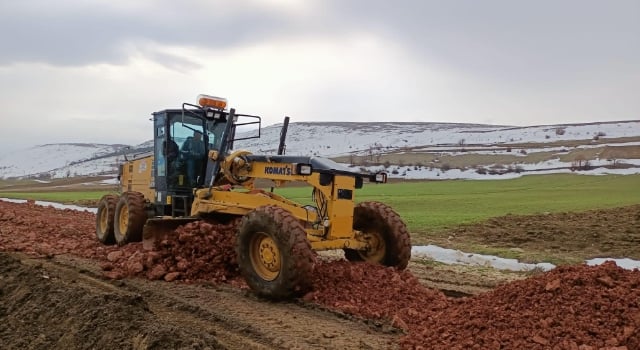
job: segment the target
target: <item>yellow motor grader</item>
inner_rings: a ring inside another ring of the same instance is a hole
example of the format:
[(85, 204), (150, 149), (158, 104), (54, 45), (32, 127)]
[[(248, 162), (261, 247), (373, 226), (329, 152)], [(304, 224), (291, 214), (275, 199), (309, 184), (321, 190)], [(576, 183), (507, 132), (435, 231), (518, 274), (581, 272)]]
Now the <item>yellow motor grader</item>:
[[(406, 226), (397, 213), (383, 203), (369, 202), (355, 203), (355, 190), (362, 187), (364, 182), (385, 183), (386, 173), (370, 174), (357, 173), (329, 159), (318, 157), (275, 155), (257, 155), (245, 150), (232, 150), (234, 141), (260, 136), (261, 119), (257, 116), (239, 114), (232, 108), (228, 110), (226, 99), (200, 94), (197, 104), (183, 103), (182, 109), (171, 109), (153, 113), (154, 133), (154, 152), (127, 160), (120, 169), (120, 195), (106, 195), (99, 202), (96, 223), (96, 237), (105, 244), (122, 244), (143, 240), (144, 248), (151, 248), (159, 236), (170, 234), (177, 226), (191, 221), (205, 219), (222, 221), (242, 217), (237, 232), (237, 252), (240, 271), (250, 287), (260, 295), (273, 298), (287, 298), (304, 292), (310, 285), (315, 260), (313, 251), (342, 249), (349, 261), (365, 261), (403, 269), (407, 266), (411, 251), (410, 239)], [(313, 205), (300, 204), (275, 193), (272, 189), (292, 182), (303, 183), (312, 187)], [(238, 127), (255, 129), (257, 135), (241, 138), (236, 136)], [(255, 181), (270, 180), (271, 191), (258, 188)], [(279, 143), (282, 150), (286, 127)]]

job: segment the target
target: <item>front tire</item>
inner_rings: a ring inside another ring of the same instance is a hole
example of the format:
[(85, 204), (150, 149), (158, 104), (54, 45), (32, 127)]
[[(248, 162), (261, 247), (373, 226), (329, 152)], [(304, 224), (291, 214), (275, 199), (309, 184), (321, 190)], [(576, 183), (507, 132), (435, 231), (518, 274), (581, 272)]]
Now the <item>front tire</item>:
[(138, 242), (142, 240), (142, 229), (147, 219), (147, 215), (145, 209), (145, 201), (144, 197), (140, 192), (125, 192), (120, 198), (115, 208), (114, 225), (114, 236), (116, 243), (120, 246), (130, 242)]
[(115, 244), (114, 229), (114, 220), (115, 208), (118, 201), (118, 196), (114, 195), (104, 195), (99, 202), (96, 215), (96, 236), (100, 242), (106, 245), (111, 245)]
[(350, 249), (345, 249), (345, 258), (350, 261), (363, 261), (404, 269), (406, 268), (411, 256), (411, 248), (410, 237), (405, 224), (397, 213), (387, 205), (377, 202), (363, 202), (354, 207), (354, 221), (353, 228), (363, 233), (365, 239), (370, 243), (371, 247), (370, 251), (362, 251)]
[(237, 241), (238, 264), (242, 275), (248, 284), (258, 295), (274, 299), (284, 299), (303, 294), (310, 289), (313, 270), (315, 262), (315, 256), (307, 239), (305, 230), (297, 219), (289, 212), (277, 206), (265, 206), (257, 208), (246, 215), (240, 224)]

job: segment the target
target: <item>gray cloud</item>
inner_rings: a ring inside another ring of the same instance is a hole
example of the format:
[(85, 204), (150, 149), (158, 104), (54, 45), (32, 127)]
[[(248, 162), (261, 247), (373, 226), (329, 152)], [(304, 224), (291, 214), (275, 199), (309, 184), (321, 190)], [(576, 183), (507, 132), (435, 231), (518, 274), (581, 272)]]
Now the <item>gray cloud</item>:
[[(595, 70), (612, 70), (617, 65), (640, 60), (640, 1), (605, 2), (592, 0), (544, 1), (526, 2), (499, 0), (477, 1), (436, 1), (336, 0), (319, 3), (319, 10), (304, 17), (296, 17), (281, 11), (247, 2), (157, 1), (149, 3), (147, 7), (130, 8), (113, 6), (109, 2), (99, 3), (72, 1), (58, 7), (58, 2), (25, 1), (3, 2), (0, 6), (0, 40), (5, 47), (0, 53), (0, 65), (21, 62), (44, 62), (57, 65), (81, 65), (104, 62), (123, 63), (130, 57), (132, 49), (144, 51), (140, 46), (149, 41), (164, 45), (195, 46), (221, 50), (286, 37), (309, 35), (342, 35), (355, 32), (364, 32), (392, 39), (401, 44), (409, 53), (447, 65), (466, 73), (510, 81), (514, 75), (530, 84), (540, 84), (559, 76), (578, 77)], [(180, 58), (165, 54), (145, 52), (161, 63), (173, 68)], [(191, 65), (183, 61), (177, 65), (183, 68)]]
[[(174, 1), (159, 1), (150, 3), (148, 8), (120, 8), (104, 3), (90, 3), (82, 1), (74, 1), (58, 9), (58, 2), (39, 2), (26, 0), (17, 2), (3, 2), (0, 6), (0, 41), (4, 46), (0, 54), (0, 63), (5, 65), (20, 62), (37, 62), (58, 65), (83, 65), (95, 63), (124, 63), (132, 53), (131, 49), (150, 41), (165, 45), (198, 46), (221, 49), (240, 46), (255, 41), (260, 41), (291, 30), (287, 18), (284, 14), (257, 8), (231, 7), (235, 13), (216, 15), (216, 6), (224, 8), (222, 2)], [(166, 55), (155, 55), (162, 61), (170, 56)], [(154, 7), (165, 11), (153, 11)]]
[[(557, 1), (467, 0), (455, 1), (321, 0), (273, 4), (267, 1), (159, 0), (114, 1), (106, 0), (0, 1), (0, 102), (11, 121), (0, 129), (0, 139), (10, 145), (57, 142), (61, 140), (135, 143), (147, 139), (149, 111), (176, 106), (202, 92), (221, 94), (247, 107), (245, 112), (272, 115), (271, 122), (279, 122), (284, 112), (297, 120), (424, 121), (474, 122), (524, 125), (559, 122), (578, 122), (640, 118), (640, 64), (640, 2), (627, 0), (614, 1), (576, 0)], [(48, 124), (32, 123), (34, 102), (38, 104)]]
[(410, 50), (466, 72), (498, 79), (511, 80), (515, 74), (529, 83), (543, 82), (547, 79), (555, 79), (559, 76), (577, 76), (590, 73), (589, 70), (613, 69), (619, 63), (640, 62), (640, 1), (598, 1), (592, 0), (544, 1), (408, 1), (392, 2), (381, 0), (359, 0), (355, 1), (333, 1), (334, 12), (342, 17), (341, 23), (348, 23), (355, 29), (385, 33), (403, 44)]

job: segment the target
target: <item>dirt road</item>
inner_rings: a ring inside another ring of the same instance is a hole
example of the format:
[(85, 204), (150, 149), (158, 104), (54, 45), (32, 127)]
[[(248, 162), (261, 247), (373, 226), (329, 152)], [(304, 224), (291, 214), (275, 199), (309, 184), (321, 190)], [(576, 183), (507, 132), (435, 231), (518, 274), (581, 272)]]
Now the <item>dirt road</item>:
[(267, 349), (280, 348), (315, 349), (338, 348), (385, 348), (395, 341), (397, 333), (387, 326), (383, 332), (382, 327), (340, 317), (334, 313), (320, 310), (314, 307), (302, 307), (297, 303), (275, 303), (255, 298), (249, 293), (227, 285), (179, 284), (140, 279), (104, 280), (98, 266), (78, 258), (63, 256), (52, 259), (34, 259), (12, 254), (0, 253), (0, 268), (2, 299), (0, 336), (6, 348), (25, 349), (56, 348), (63, 349), (123, 348), (152, 349), (191, 348)]
[[(435, 266), (415, 260), (406, 271), (321, 257), (316, 262), (312, 292), (295, 301), (277, 303), (258, 299), (247, 289), (234, 266), (232, 254), (224, 257), (210, 249), (189, 249), (189, 242), (213, 242), (224, 251), (230, 226), (197, 224), (182, 229), (183, 241), (168, 242), (158, 251), (144, 253), (136, 243), (122, 248), (101, 246), (94, 238), (94, 214), (22, 204), (0, 202), (0, 343), (3, 349), (95, 349), (122, 348), (143, 349), (292, 348), (306, 349), (343, 348), (384, 349), (388, 348), (465, 349), (633, 349), (640, 349), (640, 272), (624, 270), (614, 265), (565, 267), (518, 281), (500, 284), (500, 277), (486, 283), (472, 273), (459, 275), (453, 270), (443, 273)], [(439, 291), (424, 286), (437, 280), (450, 286), (470, 284), (478, 292), (494, 287), (491, 291), (468, 298), (449, 298)]]

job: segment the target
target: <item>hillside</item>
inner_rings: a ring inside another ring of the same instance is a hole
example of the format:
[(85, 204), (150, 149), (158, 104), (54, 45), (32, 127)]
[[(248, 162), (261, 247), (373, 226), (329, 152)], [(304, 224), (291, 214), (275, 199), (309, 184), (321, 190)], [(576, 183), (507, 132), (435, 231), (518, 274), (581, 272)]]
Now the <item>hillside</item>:
[[(502, 178), (518, 176), (525, 173), (582, 171), (588, 173), (640, 173), (640, 121), (629, 121), (577, 124), (565, 124), (522, 127), (450, 123), (398, 123), (302, 122), (290, 124), (286, 144), (286, 154), (329, 157), (365, 171), (378, 171), (384, 169), (393, 176), (410, 179), (431, 178)], [(108, 175), (117, 173), (117, 164), (123, 160), (125, 151), (130, 155), (150, 150), (153, 142), (147, 141), (136, 146), (70, 143), (41, 145), (0, 156), (0, 178), (37, 178), (42, 179), (81, 176)], [(248, 149), (255, 153), (275, 154), (282, 125), (272, 125), (262, 129), (261, 138), (238, 142), (234, 147)]]
[[(443, 123), (352, 123), (348, 122), (314, 123), (303, 122), (290, 124), (287, 139), (287, 154), (314, 155), (328, 157), (342, 156), (352, 154), (366, 154), (373, 148), (381, 149), (386, 152), (408, 148), (413, 149), (421, 148), (425, 149), (442, 146), (447, 148), (460, 145), (461, 141), (468, 146), (476, 145), (485, 147), (496, 145), (533, 143), (548, 144), (559, 141), (568, 141), (583, 140), (590, 144), (594, 137), (607, 138), (640, 137), (640, 121), (623, 121), (617, 122), (579, 124), (568, 124), (522, 127), (499, 126), (475, 124)], [(264, 153), (276, 152), (281, 125), (275, 125), (263, 129), (261, 139), (248, 140), (240, 145), (253, 151)]]
[(124, 160), (124, 152), (133, 153), (141, 152), (150, 149), (147, 144), (132, 147), (127, 145), (115, 144), (111, 145), (79, 143), (62, 143), (41, 145), (0, 156), (0, 179), (15, 178), (32, 178), (43, 179), (82, 176), (111, 175), (116, 174), (118, 164)]

